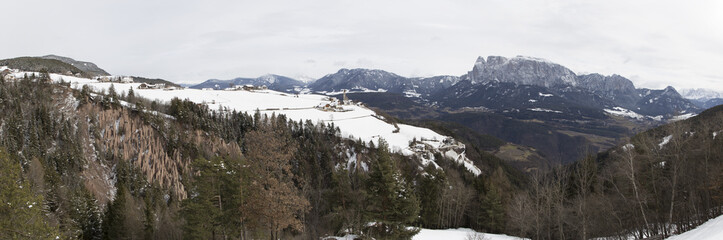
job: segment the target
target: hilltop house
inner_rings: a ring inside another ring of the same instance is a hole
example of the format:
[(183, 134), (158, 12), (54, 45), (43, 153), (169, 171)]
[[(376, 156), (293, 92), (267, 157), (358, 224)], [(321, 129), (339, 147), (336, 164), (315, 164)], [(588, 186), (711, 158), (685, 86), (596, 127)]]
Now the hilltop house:
[(165, 88), (165, 84), (161, 83), (157, 84), (151, 84), (143, 83), (138, 86), (138, 89), (163, 89)]
[(124, 76), (126, 77), (122, 77), (120, 80), (121, 83), (133, 83), (134, 81), (132, 77)]
[(101, 77), (96, 77), (96, 81), (97, 80), (100, 82), (109, 82), (128, 83), (133, 83), (134, 81), (132, 77), (124, 76), (99, 76)]

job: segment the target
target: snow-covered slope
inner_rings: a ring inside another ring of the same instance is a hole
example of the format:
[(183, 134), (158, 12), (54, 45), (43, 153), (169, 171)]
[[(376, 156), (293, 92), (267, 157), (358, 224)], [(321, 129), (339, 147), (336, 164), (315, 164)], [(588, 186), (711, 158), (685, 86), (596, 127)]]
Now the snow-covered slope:
[[(480, 233), (468, 228), (448, 229), (426, 229), (422, 228), (419, 233), (412, 237), (412, 240), (524, 240), (524, 238), (515, 237), (506, 235), (498, 234)], [(332, 236), (321, 238), (324, 240), (351, 240), (360, 238), (356, 235), (346, 235), (348, 236), (340, 237)]]
[(416, 240), (436, 240), (440, 239), (449, 240), (504, 240), (513, 240), (524, 239), (507, 235), (483, 233), (477, 232), (471, 229), (465, 228), (459, 228), (457, 229), (449, 229), (441, 230), (427, 229), (423, 229), (416, 235), (411, 239)]
[(666, 240), (687, 240), (691, 239), (700, 240), (718, 240), (723, 239), (723, 215), (718, 217), (710, 220), (694, 229), (675, 236), (670, 237)]
[[(97, 91), (107, 91), (112, 84), (118, 93), (125, 92), (132, 88), (136, 95), (149, 99), (168, 103), (174, 98), (187, 99), (194, 102), (208, 105), (209, 109), (216, 110), (224, 108), (253, 114), (257, 110), (264, 114), (285, 114), (290, 120), (332, 123), (340, 129), (343, 137), (356, 140), (360, 139), (365, 142), (371, 141), (376, 145), (381, 137), (387, 141), (392, 151), (408, 156), (417, 156), (425, 166), (431, 163), (438, 167), (433, 156), (435, 152), (445, 156), (454, 156), (451, 160), (463, 165), (472, 173), (478, 175), (482, 172), (465, 155), (465, 146), (449, 137), (441, 135), (429, 129), (402, 124), (395, 125), (385, 122), (381, 116), (377, 116), (375, 112), (359, 104), (341, 104), (336, 100), (323, 95), (305, 94), (290, 94), (269, 90), (247, 91), (204, 90), (194, 89), (139, 89), (140, 83), (114, 83), (100, 82), (91, 79), (55, 74), (51, 74), (52, 80), (70, 82), (72, 88), (81, 89), (84, 84)], [(21, 78), (26, 74), (39, 74), (30, 72), (14, 71), (16, 77)], [(419, 141), (413, 147), (409, 147), (414, 138)]]

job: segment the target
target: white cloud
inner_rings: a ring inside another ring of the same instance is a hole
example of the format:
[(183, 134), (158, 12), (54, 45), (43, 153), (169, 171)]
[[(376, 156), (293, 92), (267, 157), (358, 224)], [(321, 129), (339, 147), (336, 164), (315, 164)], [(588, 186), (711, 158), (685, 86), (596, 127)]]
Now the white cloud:
[(713, 88), (723, 92), (723, 43), (723, 4), (717, 1), (632, 1), (614, 0), (601, 2), (552, 0), (544, 1), (463, 0), (445, 1), (353, 1), (349, 0), (291, 1), (90, 1), (30, 1), (5, 2), (2, 9), (9, 9), (0, 14), (5, 34), (0, 39), (0, 58), (34, 55), (57, 54), (94, 62), (112, 73), (142, 75), (185, 82), (273, 73), (292, 76), (301, 75), (316, 77), (335, 72), (340, 67), (374, 67), (409, 76), (460, 75), (469, 70), (478, 55), (527, 55), (545, 58), (562, 64), (577, 72), (617, 73), (634, 79), (638, 86), (659, 88), (664, 86)]

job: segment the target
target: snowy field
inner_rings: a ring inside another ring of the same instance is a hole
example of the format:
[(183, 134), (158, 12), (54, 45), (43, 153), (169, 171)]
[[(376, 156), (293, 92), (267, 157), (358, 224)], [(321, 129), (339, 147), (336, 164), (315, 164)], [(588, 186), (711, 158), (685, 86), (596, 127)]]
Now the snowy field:
[[(522, 238), (498, 234), (480, 233), (468, 228), (448, 229), (436, 230), (438, 229), (426, 229), (422, 228), (419, 233), (412, 237), (412, 240), (521, 240), (526, 238)], [(342, 237), (326, 237), (321, 239), (328, 240), (352, 240), (357, 238), (359, 236), (353, 235), (349, 235)]]

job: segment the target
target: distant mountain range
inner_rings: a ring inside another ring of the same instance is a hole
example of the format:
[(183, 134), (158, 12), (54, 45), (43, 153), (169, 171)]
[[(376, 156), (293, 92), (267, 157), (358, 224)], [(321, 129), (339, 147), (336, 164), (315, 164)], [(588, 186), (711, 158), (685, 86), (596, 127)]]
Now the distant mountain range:
[(691, 100), (694, 103), (700, 107), (705, 109), (713, 107), (719, 105), (723, 104), (723, 93), (722, 93), (707, 89), (695, 88), (697, 89), (681, 89), (680, 93), (684, 97)]
[[(685, 89), (682, 96), (672, 86), (659, 90), (635, 87), (632, 81), (620, 75), (605, 76), (597, 73), (580, 75), (561, 65), (539, 58), (520, 56), (509, 58), (498, 56), (479, 57), (469, 72), (460, 76), (443, 76), (408, 78), (386, 71), (374, 69), (341, 69), (335, 73), (327, 75), (315, 81), (301, 81), (288, 77), (271, 74), (256, 78), (238, 78), (226, 80), (211, 79), (199, 84), (188, 86), (199, 89), (204, 88), (223, 89), (233, 85), (265, 85), (273, 90), (287, 92), (314, 92), (324, 94), (338, 94), (345, 90), (350, 93), (359, 92), (384, 92), (401, 94), (443, 107), (463, 108), (480, 107), (497, 111), (523, 111), (527, 109), (542, 110), (549, 112), (568, 111), (592, 112), (589, 108), (596, 109), (596, 114), (603, 114), (606, 109), (622, 108), (646, 116), (661, 118), (669, 118), (680, 114), (700, 112), (704, 109), (723, 103), (719, 93), (703, 89)], [(518, 94), (535, 95), (523, 89), (530, 90), (534, 85), (539, 91), (556, 96), (556, 102), (551, 102), (550, 98), (537, 99), (524, 97)], [(521, 91), (516, 95), (500, 94)], [(527, 86), (522, 89), (516, 89), (521, 86)]]
[(591, 112), (590, 108), (595, 109), (600, 114), (604, 113), (604, 109), (623, 108), (645, 115), (668, 117), (683, 113), (698, 112), (702, 110), (699, 106), (684, 98), (672, 86), (661, 90), (655, 90), (635, 87), (631, 81), (619, 75), (605, 76), (598, 74), (577, 75), (569, 69), (561, 65), (537, 58), (518, 56), (510, 59), (498, 56), (492, 56), (485, 58), (479, 57), (470, 72), (459, 77), (451, 76), (443, 76), (424, 78), (408, 78), (380, 70), (354, 69), (342, 69), (336, 73), (327, 75), (307, 86), (312, 91), (325, 93), (332, 92), (340, 92), (343, 88), (355, 92), (381, 92), (400, 93), (412, 97), (417, 97), (444, 107), (460, 108), (467, 107), (481, 107), (497, 111), (528, 111), (528, 109), (544, 109), (549, 112)]
[[(491, 56), (486, 58), (479, 57), (469, 72), (460, 76), (442, 76), (426, 78), (408, 78), (380, 70), (356, 69), (341, 69), (336, 73), (327, 75), (307, 86), (310, 91), (326, 94), (338, 94), (345, 89), (352, 93), (347, 96), (390, 113), (395, 117), (414, 121), (429, 120), (461, 124), (460, 132), (471, 131), (485, 135), (490, 135), (519, 146), (531, 146), (529, 152), (520, 156), (543, 156), (544, 161), (514, 158), (527, 169), (539, 167), (549, 163), (574, 161), (587, 153), (592, 153), (612, 147), (621, 139), (638, 132), (674, 119), (680, 119), (701, 112), (704, 108), (683, 97), (672, 87), (661, 89), (636, 88), (630, 80), (619, 75), (606, 76), (599, 74), (578, 75), (566, 67), (543, 59), (519, 56), (511, 58)], [(489, 151), (505, 156), (511, 155), (504, 146)]]
[(289, 77), (277, 75), (270, 74), (255, 78), (236, 78), (227, 80), (211, 79), (195, 85), (191, 85), (190, 88), (199, 89), (209, 88), (213, 89), (220, 90), (237, 85), (245, 85), (266, 86), (270, 89), (286, 92), (291, 92), (298, 91), (307, 84), (303, 82)]

